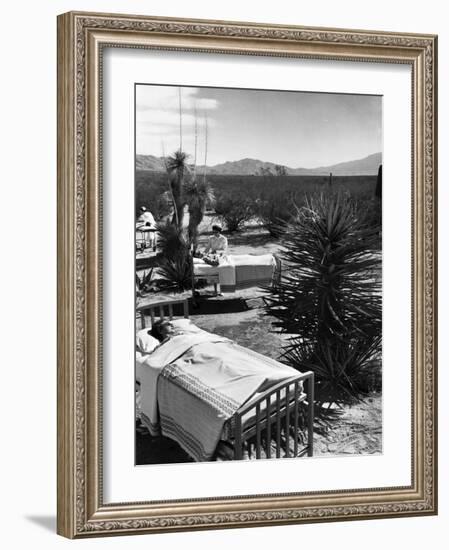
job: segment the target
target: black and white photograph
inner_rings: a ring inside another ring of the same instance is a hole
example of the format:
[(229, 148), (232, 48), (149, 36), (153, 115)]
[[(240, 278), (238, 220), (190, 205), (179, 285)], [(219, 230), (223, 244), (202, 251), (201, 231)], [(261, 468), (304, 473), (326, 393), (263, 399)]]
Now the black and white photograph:
[(161, 85), (135, 83), (135, 233), (135, 357), (135, 465), (237, 460), (298, 459), (382, 454), (382, 96), (376, 95)]

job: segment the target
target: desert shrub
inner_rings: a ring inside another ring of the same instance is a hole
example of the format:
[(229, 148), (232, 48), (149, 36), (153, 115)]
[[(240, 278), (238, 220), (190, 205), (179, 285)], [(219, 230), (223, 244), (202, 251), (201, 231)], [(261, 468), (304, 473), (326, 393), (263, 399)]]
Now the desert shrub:
[(252, 201), (247, 197), (242, 194), (226, 194), (222, 193), (216, 198), (215, 205), (215, 212), (225, 225), (229, 232), (233, 232), (241, 229), (243, 223), (251, 219), (254, 213)]
[(289, 222), (295, 214), (299, 205), (301, 204), (302, 198), (299, 193), (287, 192), (289, 193), (281, 193), (276, 189), (263, 193), (260, 198), (255, 201), (254, 207), (256, 214), (261, 221), (263, 225), (269, 232), (272, 236), (277, 238), (282, 235), (285, 224)]
[(167, 184), (162, 182), (155, 182), (152, 174), (148, 175), (143, 176), (141, 174), (136, 183), (136, 199), (135, 203), (136, 209), (136, 218), (140, 215), (139, 207), (144, 206), (153, 214), (155, 220), (159, 220), (171, 214), (173, 209), (171, 199), (167, 190)]
[[(380, 234), (382, 227), (382, 205), (381, 200), (370, 195), (362, 195), (355, 199), (355, 205), (359, 216), (364, 218), (367, 225)], [(381, 240), (380, 237), (377, 243), (379, 249), (381, 245)]]
[(284, 359), (297, 370), (312, 370), (316, 376), (316, 395), (318, 404), (351, 404), (363, 398), (367, 388), (366, 378), (377, 363), (381, 345), (381, 309), (380, 256), (375, 250), (379, 242), (378, 231), (370, 225), (347, 194), (340, 193), (317, 194), (307, 199), (305, 204), (287, 224), (283, 239), (284, 251), (282, 255), (285, 267), (283, 276), (267, 301), (266, 313), (276, 318), (273, 325), (282, 331), (292, 336), (284, 352)]
[(191, 288), (192, 270), (189, 241), (183, 230), (172, 224), (168, 223), (164, 225), (161, 223), (158, 227), (158, 245), (160, 252), (158, 271), (160, 278), (159, 284), (163, 287), (181, 291)]

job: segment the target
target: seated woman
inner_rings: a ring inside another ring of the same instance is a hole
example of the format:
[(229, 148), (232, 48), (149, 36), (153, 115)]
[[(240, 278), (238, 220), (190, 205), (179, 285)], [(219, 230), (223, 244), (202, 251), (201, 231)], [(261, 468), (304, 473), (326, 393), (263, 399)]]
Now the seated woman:
[(217, 225), (212, 226), (213, 235), (209, 237), (209, 238), (204, 251), (203, 260), (211, 265), (218, 265), (221, 258), (225, 256), (227, 252), (228, 246), (228, 242), (226, 237), (222, 234), (222, 230), (221, 226)]

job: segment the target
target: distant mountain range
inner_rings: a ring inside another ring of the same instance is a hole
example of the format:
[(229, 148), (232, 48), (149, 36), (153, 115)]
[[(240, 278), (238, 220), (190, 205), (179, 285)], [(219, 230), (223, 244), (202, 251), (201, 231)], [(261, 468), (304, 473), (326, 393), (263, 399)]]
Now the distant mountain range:
[[(382, 162), (382, 154), (379, 152), (360, 159), (340, 163), (328, 166), (324, 166), (311, 169), (285, 167), (287, 175), (327, 175), (330, 173), (337, 176), (366, 175), (377, 175), (379, 166)], [(207, 174), (228, 175), (254, 175), (259, 174), (264, 170), (270, 169), (274, 174), (276, 165), (277, 164), (254, 159), (245, 158), (237, 161), (230, 161), (212, 166), (207, 167)], [(165, 169), (163, 157), (158, 157), (150, 155), (136, 155), (136, 170), (161, 172), (165, 171)], [(203, 173), (205, 166), (197, 166), (196, 173)]]

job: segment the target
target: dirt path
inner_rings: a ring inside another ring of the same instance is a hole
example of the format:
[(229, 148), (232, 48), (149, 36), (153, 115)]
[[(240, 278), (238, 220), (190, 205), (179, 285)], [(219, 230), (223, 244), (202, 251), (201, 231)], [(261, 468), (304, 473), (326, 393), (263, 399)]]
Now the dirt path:
[(341, 417), (332, 426), (324, 436), (315, 432), (314, 443), (314, 456), (333, 455), (357, 455), (378, 454), (382, 454), (382, 395), (376, 394), (367, 398), (365, 402), (352, 407), (346, 407)]

